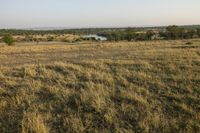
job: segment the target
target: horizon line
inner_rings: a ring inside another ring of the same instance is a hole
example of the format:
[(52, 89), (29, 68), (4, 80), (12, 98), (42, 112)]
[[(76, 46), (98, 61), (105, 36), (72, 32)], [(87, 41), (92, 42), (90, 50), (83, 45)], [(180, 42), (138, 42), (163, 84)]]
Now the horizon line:
[(77, 26), (71, 27), (55, 27), (57, 26), (53, 27), (32, 27), (16, 28), (12, 27), (14, 28), (0, 28), (0, 30), (63, 30), (78, 29), (108, 29), (112, 28), (110, 29), (115, 28), (117, 29), (120, 28), (118, 29), (123, 28), (154, 28), (165, 27), (174, 25), (179, 26), (200, 26), (200, 24), (189, 24), (179, 25), (175, 24), (172, 24), (168, 25), (151, 25), (135, 26), (99, 26), (83, 27), (85, 26), (81, 27), (75, 27)]

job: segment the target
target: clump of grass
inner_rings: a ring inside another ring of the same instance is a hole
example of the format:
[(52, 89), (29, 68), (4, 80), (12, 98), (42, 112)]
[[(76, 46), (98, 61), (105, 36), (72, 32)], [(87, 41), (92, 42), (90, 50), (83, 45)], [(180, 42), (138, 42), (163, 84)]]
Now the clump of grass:
[(48, 127), (46, 127), (45, 123), (41, 115), (40, 115), (36, 113), (29, 113), (25, 112), (23, 116), (22, 123), (22, 133), (34, 132), (39, 133), (48, 133), (49, 131)]

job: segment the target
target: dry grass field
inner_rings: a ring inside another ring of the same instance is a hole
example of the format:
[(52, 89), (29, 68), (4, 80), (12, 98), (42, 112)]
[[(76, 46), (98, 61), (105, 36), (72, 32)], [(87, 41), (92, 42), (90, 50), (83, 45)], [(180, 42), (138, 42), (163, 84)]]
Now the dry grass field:
[(36, 45), (32, 44), (17, 44), (14, 46), (7, 46), (0, 43), (0, 133), (20, 132), (25, 133), (46, 133), (50, 132), (55, 133), (71, 132), (75, 133), (88, 132), (94, 132), (143, 133), (196, 133), (200, 132), (200, 40), (171, 41), (126, 42), (119, 42), (113, 43), (109, 42), (101, 43), (64, 43), (40, 44)]

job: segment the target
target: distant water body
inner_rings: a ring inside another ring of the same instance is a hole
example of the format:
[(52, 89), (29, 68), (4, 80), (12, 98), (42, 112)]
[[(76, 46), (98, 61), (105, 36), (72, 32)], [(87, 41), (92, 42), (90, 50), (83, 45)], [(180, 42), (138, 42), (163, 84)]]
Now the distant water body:
[(84, 35), (81, 37), (86, 38), (95, 38), (97, 40), (106, 41), (107, 39), (108, 38), (96, 35)]

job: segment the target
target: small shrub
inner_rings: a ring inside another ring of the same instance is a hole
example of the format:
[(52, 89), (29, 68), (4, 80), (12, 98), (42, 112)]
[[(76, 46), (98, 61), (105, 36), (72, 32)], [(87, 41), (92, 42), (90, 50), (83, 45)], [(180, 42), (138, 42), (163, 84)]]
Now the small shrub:
[(54, 39), (54, 37), (50, 36), (48, 36), (47, 39), (47, 41), (53, 41)]
[(188, 45), (194, 44), (191, 42), (186, 42), (187, 46)]
[(6, 44), (10, 46), (13, 45), (14, 45), (14, 37), (13, 39), (12, 35), (8, 34), (5, 34), (3, 38), (3, 40)]

